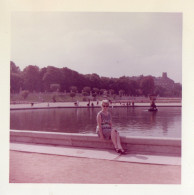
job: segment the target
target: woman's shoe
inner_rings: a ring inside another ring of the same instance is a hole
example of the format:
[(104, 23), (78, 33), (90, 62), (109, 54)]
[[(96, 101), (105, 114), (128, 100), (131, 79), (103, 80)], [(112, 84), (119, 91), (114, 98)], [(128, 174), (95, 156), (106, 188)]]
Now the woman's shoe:
[(122, 154), (126, 154), (126, 151), (122, 149), (120, 149), (120, 153)]
[(120, 153), (120, 149), (116, 148), (115, 147), (115, 151), (118, 153)]

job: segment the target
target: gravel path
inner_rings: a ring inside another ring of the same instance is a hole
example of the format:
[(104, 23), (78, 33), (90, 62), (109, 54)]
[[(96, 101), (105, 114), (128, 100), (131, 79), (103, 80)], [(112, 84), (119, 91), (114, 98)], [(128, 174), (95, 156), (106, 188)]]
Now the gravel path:
[(106, 160), (94, 159), (71, 157), (55, 155), (41, 154), (33, 153), (29, 153), (14, 151), (10, 151), (10, 183), (61, 183), (100, 184), (180, 184), (181, 180), (181, 166), (177, 166), (144, 164), (120, 162)]

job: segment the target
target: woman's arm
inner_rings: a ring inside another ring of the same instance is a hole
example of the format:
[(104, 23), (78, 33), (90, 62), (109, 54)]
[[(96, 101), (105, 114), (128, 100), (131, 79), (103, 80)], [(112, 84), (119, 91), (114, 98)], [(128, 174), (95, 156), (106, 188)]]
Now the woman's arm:
[(109, 111), (110, 119), (110, 126), (112, 130), (112, 116)]
[(99, 130), (100, 138), (103, 139), (104, 139), (103, 133), (102, 132), (101, 121), (101, 117), (100, 113), (98, 113), (97, 118), (97, 123)]

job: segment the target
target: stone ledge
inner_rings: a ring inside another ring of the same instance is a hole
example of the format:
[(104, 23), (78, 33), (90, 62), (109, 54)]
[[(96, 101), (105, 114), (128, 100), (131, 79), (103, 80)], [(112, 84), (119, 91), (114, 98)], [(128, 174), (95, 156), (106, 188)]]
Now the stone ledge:
[[(113, 148), (113, 144), (109, 141), (105, 140), (100, 140), (97, 135), (93, 134), (77, 134), (52, 132), (32, 131), (14, 130), (10, 130), (10, 141), (13, 142), (31, 143), (63, 146), (88, 147), (91, 148), (100, 148), (109, 149)], [(144, 137), (121, 137), (122, 146), (129, 151), (145, 153), (151, 153), (171, 155), (181, 155), (181, 139), (169, 138), (164, 138)]]

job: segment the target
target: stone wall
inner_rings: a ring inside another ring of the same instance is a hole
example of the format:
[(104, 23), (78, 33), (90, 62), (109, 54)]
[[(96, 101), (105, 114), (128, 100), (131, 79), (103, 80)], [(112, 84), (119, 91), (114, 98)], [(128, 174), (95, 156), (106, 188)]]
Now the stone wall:
[[(68, 146), (93, 148), (106, 149), (113, 149), (113, 145), (111, 141), (104, 140), (100, 140), (97, 135), (91, 134), (80, 134), (62, 133), (44, 132), (36, 131), (10, 130), (10, 142), (28, 143), (39, 144), (53, 145), (60, 146)], [(169, 138), (165, 138), (143, 137), (132, 137), (121, 137), (121, 141), (124, 148), (128, 150), (128, 152), (139, 153), (165, 154), (166, 155), (176, 155), (181, 156), (181, 139)]]

